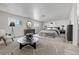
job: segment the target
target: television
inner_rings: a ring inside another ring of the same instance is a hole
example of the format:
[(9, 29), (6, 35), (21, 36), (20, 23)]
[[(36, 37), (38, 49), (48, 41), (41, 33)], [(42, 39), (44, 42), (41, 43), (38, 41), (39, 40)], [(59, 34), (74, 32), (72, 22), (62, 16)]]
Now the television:
[(29, 34), (27, 33), (31, 33), (35, 34), (35, 29), (24, 29), (24, 35)]

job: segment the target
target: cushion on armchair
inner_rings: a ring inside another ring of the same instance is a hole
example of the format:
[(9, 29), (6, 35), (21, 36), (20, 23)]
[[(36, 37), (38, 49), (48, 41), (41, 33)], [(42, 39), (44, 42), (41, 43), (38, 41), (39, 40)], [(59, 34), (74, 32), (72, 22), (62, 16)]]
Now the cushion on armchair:
[(6, 33), (5, 32), (4, 30), (0, 29), (0, 36), (3, 36), (4, 37)]

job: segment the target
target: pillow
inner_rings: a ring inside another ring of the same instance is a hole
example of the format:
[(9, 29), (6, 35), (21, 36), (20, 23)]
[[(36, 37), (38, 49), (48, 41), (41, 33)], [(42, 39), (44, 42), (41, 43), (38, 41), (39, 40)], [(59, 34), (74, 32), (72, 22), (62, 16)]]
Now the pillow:
[(51, 28), (46, 28), (46, 30), (51, 30)]

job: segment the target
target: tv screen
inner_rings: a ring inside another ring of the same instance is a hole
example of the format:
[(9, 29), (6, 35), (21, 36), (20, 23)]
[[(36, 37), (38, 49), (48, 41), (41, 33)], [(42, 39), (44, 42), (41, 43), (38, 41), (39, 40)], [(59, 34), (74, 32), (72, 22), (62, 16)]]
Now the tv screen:
[(35, 29), (25, 29), (24, 31), (24, 35), (28, 34), (26, 33), (31, 33), (35, 34)]

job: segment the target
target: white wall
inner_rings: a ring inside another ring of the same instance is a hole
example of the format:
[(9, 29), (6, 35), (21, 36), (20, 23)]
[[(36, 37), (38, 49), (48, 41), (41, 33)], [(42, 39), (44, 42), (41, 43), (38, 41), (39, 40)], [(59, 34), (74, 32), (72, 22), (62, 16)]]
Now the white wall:
[[(79, 2), (77, 5), (77, 13), (78, 25), (78, 36), (79, 34)], [(79, 35), (78, 37), (78, 46), (79, 44)]]
[[(27, 19), (26, 22), (30, 21), (32, 24), (31, 28), (35, 29), (35, 32), (38, 33), (42, 30), (43, 26), (42, 22), (40, 22), (33, 20)], [(34, 25), (38, 25), (38, 27), (36, 26)]]
[(78, 46), (78, 26), (77, 13), (77, 4), (73, 4), (73, 5), (70, 16), (71, 23), (73, 26), (73, 45)]
[[(0, 29), (4, 29), (6, 32), (10, 33), (11, 31), (11, 27), (8, 26), (8, 17), (11, 17), (15, 19), (20, 19), (22, 21), (22, 25), (20, 26), (14, 27), (15, 35), (22, 35), (24, 33), (24, 29), (27, 28), (26, 23), (28, 20), (30, 20), (32, 23), (32, 28), (34, 28), (33, 24), (34, 26), (34, 22), (38, 22), (39, 26), (40, 27), (36, 28), (36, 33), (40, 31), (42, 28), (41, 22), (35, 21), (34, 19), (34, 21), (20, 16), (15, 15), (11, 14), (1, 11), (0, 12)], [(38, 30), (38, 28), (39, 28), (39, 29)]]

